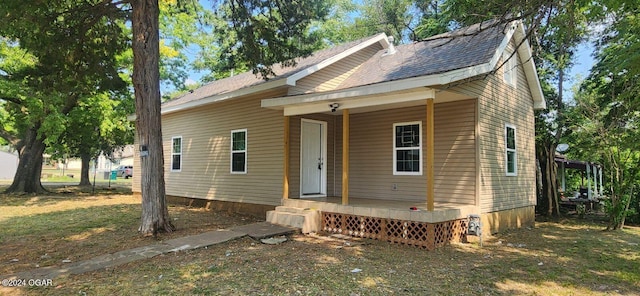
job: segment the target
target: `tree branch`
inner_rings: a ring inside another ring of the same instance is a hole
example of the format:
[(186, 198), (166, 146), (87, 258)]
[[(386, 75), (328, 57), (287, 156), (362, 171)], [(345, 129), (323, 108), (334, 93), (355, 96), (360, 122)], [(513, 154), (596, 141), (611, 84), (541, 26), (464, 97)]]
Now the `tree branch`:
[(8, 141), (12, 146), (16, 147), (19, 142), (20, 142), (20, 138), (17, 137), (5, 129), (3, 125), (0, 125), (0, 137)]
[(23, 106), (24, 101), (18, 98), (10, 97), (6, 97), (0, 96), (0, 100), (2, 100), (13, 103), (17, 105)]

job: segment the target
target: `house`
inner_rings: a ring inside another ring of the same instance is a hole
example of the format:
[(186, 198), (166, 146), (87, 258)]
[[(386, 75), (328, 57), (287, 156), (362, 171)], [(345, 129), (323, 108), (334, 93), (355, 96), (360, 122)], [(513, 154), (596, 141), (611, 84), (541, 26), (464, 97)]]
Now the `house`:
[[(468, 215), (481, 214), (484, 234), (534, 223), (535, 191), (534, 110), (546, 107), (522, 24), (516, 22), (507, 25), (480, 24), (418, 42), (396, 46), (383, 34), (336, 46), (299, 60), (295, 68), (274, 67), (275, 76), (266, 81), (249, 73), (215, 81), (162, 105), (166, 192), (170, 200), (204, 204), (208, 207), (260, 213), (270, 210), (268, 220), (302, 227), (304, 231), (320, 230), (380, 239), (432, 248), (464, 237)], [(134, 175), (133, 192), (140, 192), (139, 175)]]
[[(111, 171), (116, 169), (120, 165), (125, 165), (132, 166), (134, 162), (134, 153), (135, 145), (126, 145), (115, 149), (109, 157), (102, 153), (94, 160), (92, 158), (90, 165), (90, 175), (92, 175), (94, 170), (105, 179), (108, 179)], [(47, 168), (55, 170), (58, 169), (63, 175), (66, 170), (72, 171), (71, 172), (70, 176), (74, 176), (72, 172), (77, 172), (81, 170), (82, 164), (82, 160), (76, 157), (53, 160), (49, 154), (43, 154), (44, 162), (47, 166)], [(51, 173), (45, 173), (44, 176), (48, 178)]]
[(603, 181), (603, 166), (594, 162), (579, 160), (572, 160), (567, 158), (566, 155), (556, 152), (555, 157), (555, 162), (558, 167), (558, 173), (560, 198), (559, 203), (561, 207), (569, 209), (577, 209), (578, 204), (584, 206), (586, 210), (590, 211), (601, 205), (601, 202), (605, 199)]
[(19, 159), (18, 154), (15, 152), (6, 151), (0, 150), (0, 180), (12, 180), (15, 176), (18, 167)]

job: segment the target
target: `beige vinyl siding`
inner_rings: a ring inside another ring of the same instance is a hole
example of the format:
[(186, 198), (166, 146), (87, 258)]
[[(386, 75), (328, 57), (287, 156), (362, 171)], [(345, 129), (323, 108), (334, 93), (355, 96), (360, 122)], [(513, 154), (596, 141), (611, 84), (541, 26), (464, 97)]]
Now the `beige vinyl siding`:
[(435, 105), (435, 162), (434, 166), (435, 174), (435, 202), (448, 202), (464, 204), (475, 204), (476, 196), (476, 121), (476, 100), (472, 99)]
[[(426, 174), (416, 176), (412, 175), (393, 175), (393, 123), (420, 121), (423, 125), (426, 114), (426, 106), (413, 107), (366, 113), (358, 113), (350, 115), (350, 196), (355, 197), (391, 200), (426, 201)], [(435, 181), (436, 201), (465, 204), (475, 204), (476, 173), (475, 166), (475, 99), (456, 102), (435, 104)], [(328, 121), (329, 125), (329, 149), (328, 158), (331, 158), (332, 137), (335, 139), (335, 155), (328, 179), (328, 195), (341, 196), (342, 144), (342, 116), (335, 116), (314, 114), (302, 116), (305, 118)], [(299, 160), (300, 118), (291, 119), (291, 172), (292, 196), (299, 197)], [(421, 141), (425, 141), (424, 126)], [(398, 190), (391, 190), (395, 183)], [(423, 144), (423, 153), (426, 148)]]
[(375, 43), (339, 61), (296, 82), (296, 86), (289, 88), (289, 95), (293, 95), (314, 92), (319, 92), (333, 90), (341, 83), (357, 70), (359, 66), (381, 49), (383, 48), (379, 43)]
[[(500, 69), (495, 75), (491, 75), (482, 80), (477, 80), (455, 88), (452, 90), (478, 97), (479, 118), (478, 122), (480, 171), (480, 204), (482, 212), (491, 212), (534, 205), (536, 201), (535, 196), (535, 137), (533, 103), (524, 72), (520, 64), (517, 73), (517, 84), (515, 88), (504, 83), (503, 78), (504, 69)], [(517, 176), (506, 176), (505, 146), (505, 124), (513, 124), (516, 128), (517, 168)]]
[[(283, 95), (282, 91), (278, 92), (218, 103), (163, 116), (163, 133), (166, 191), (168, 195), (196, 198), (270, 205), (278, 205), (282, 196), (283, 122), (282, 112), (261, 108), (260, 103), (262, 98)], [(247, 174), (230, 174), (230, 144), (231, 130), (247, 129)], [(171, 137), (182, 136), (183, 147), (181, 172), (170, 172), (170, 159)]]

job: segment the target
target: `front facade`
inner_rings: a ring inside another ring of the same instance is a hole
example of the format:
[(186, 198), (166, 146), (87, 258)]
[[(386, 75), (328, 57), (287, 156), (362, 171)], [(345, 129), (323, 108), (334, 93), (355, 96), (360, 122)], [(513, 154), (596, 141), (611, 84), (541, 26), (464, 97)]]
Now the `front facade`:
[[(237, 210), (259, 212), (279, 206), (320, 209), (321, 230), (384, 239), (431, 247), (439, 241), (455, 239), (464, 235), (467, 215), (482, 214), (485, 233), (532, 223), (535, 203), (534, 109), (545, 107), (527, 43), (516, 49), (523, 35), (521, 24), (514, 25), (481, 32), (479, 38), (455, 37), (453, 42), (441, 44), (443, 37), (412, 44), (394, 47), (383, 34), (323, 51), (303, 60), (293, 69), (276, 69), (277, 77), (265, 83), (247, 74), (218, 81), (163, 105), (163, 129), (166, 189), (168, 196), (203, 202), (212, 207), (227, 205)], [(421, 228), (416, 232), (448, 232), (440, 237), (428, 235), (429, 245), (416, 243), (405, 235), (409, 224), (402, 221), (412, 221)], [(134, 192), (140, 190), (139, 181), (134, 181)]]

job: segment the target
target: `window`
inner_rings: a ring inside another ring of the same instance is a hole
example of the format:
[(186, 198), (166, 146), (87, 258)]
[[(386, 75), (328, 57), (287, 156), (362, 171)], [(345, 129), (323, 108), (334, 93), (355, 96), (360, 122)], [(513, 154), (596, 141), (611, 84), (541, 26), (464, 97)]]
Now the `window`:
[(174, 137), (172, 138), (171, 159), (171, 171), (177, 172), (181, 171), (182, 161), (182, 137)]
[(238, 130), (231, 131), (231, 173), (247, 173), (247, 129), (242, 129)]
[(393, 161), (394, 165), (393, 171), (394, 175), (422, 175), (422, 156), (421, 137), (422, 133), (421, 126), (421, 122), (410, 122), (408, 123), (398, 123), (393, 125), (394, 131)]
[(518, 61), (517, 53), (514, 53), (511, 51), (505, 50), (503, 55), (503, 59), (505, 62), (503, 66), (504, 68), (504, 82), (513, 87), (516, 87), (517, 83), (517, 59)]
[(505, 156), (506, 166), (506, 176), (517, 176), (517, 161), (516, 138), (516, 129), (514, 125), (505, 124), (505, 143), (506, 152)]

